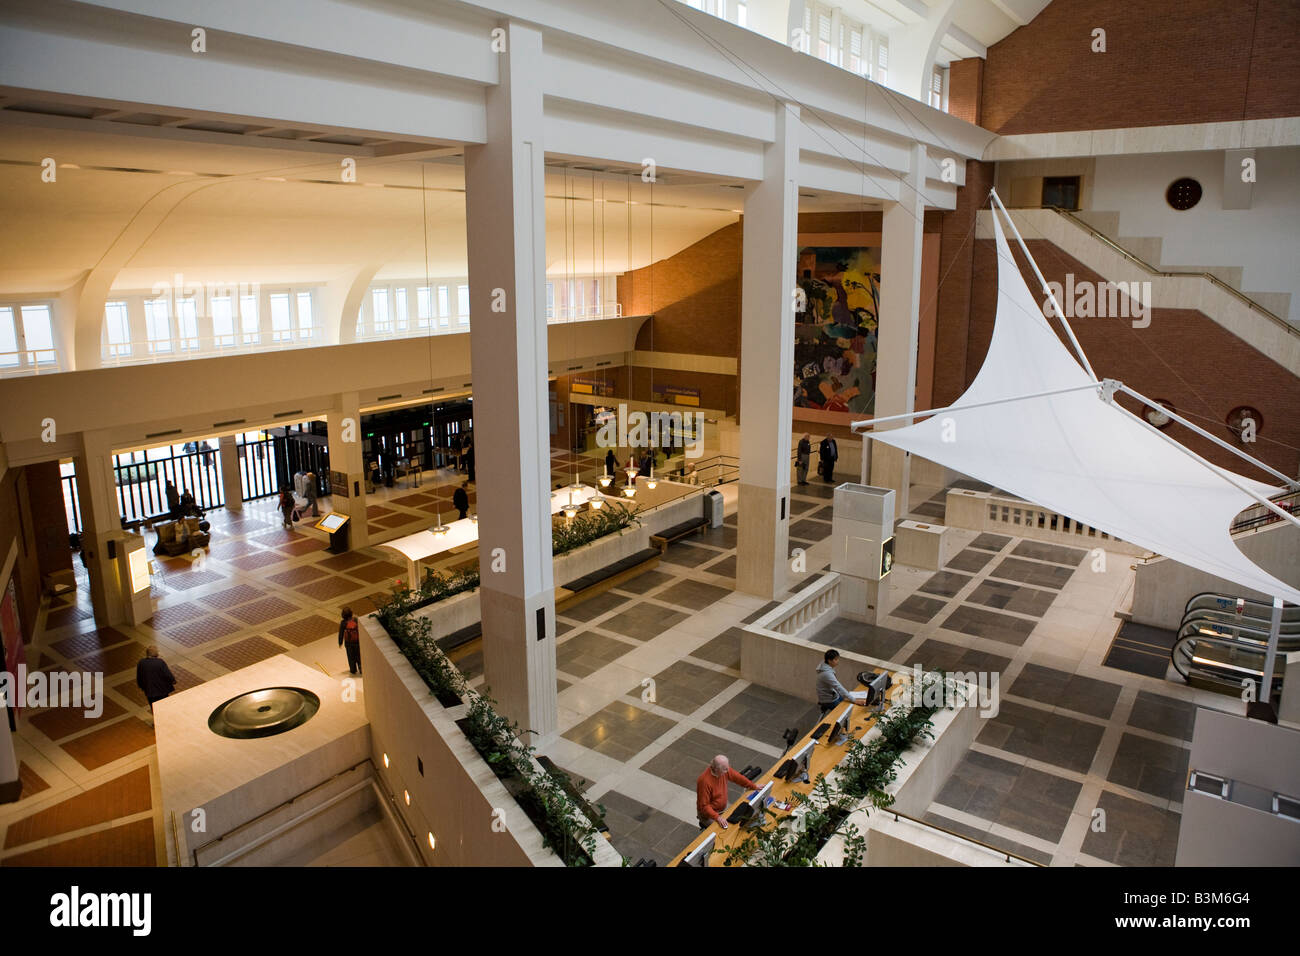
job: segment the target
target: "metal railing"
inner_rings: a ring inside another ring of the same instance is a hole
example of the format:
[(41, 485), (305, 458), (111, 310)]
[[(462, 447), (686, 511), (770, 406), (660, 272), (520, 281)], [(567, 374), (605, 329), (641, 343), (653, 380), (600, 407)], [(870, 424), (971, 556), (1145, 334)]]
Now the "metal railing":
[(238, 331), (228, 335), (191, 337), (170, 340), (166, 343), (144, 341), (118, 345), (104, 344), (101, 350), (101, 367), (113, 367), (189, 360), (194, 359), (314, 347), (323, 343), (323, 329), (314, 328), (310, 330), (258, 331), (255, 341), (247, 341), (248, 333)]
[[(17, 352), (0, 352), (0, 377), (11, 377), (57, 373), (63, 370), (56, 350), (25, 350)], [(35, 359), (36, 354), (50, 356), (47, 358)]]
[(896, 820), (903, 819), (923, 827), (941, 832), (947, 835), (963, 841), (977, 845), (1004, 857), (1007, 863), (1014, 859), (1034, 867), (1041, 867), (1041, 864), (1000, 847), (997, 847), (978, 839), (930, 822), (921, 820), (891, 808), (887, 811)]
[[(1277, 513), (1261, 504), (1256, 504), (1241, 512), (1230, 528), (1230, 532), (1234, 534), (1250, 530), (1283, 520)], [(1300, 492), (1290, 492), (1269, 499), (1283, 510), (1293, 514), (1300, 512)]]
[(1210, 273), (1197, 271), (1170, 271), (1157, 268), (1130, 251), (1079, 217), (1074, 212), (1053, 206), (1045, 206), (1044, 209), (1050, 210), (1087, 232), (1126, 259), (1154, 276), (1171, 278), (1186, 277), (1205, 279), (1280, 326), (1290, 334), (1300, 336), (1300, 329), (1263, 306), (1249, 296)]

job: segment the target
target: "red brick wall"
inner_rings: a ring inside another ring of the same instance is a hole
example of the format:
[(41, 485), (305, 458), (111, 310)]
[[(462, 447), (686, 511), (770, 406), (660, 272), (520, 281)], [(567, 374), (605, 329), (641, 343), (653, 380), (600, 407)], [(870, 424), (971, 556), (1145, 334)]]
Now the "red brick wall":
[(654, 314), (656, 318), (644, 324), (638, 335), (637, 348), (641, 350), (731, 356), (738, 355), (741, 247), (741, 225), (736, 223), (724, 227), (671, 256), (618, 277), (618, 295), (625, 314)]
[(59, 570), (71, 570), (73, 566), (68, 540), (69, 530), (59, 464), (56, 460), (25, 466), (40, 571), (43, 576)]
[[(24, 641), (30, 640), (33, 634), (40, 598), (40, 568), (26, 472), (25, 468), (8, 468), (0, 480), (0, 567), (6, 561), (12, 547), (16, 544), (17, 556), (13, 571), (19, 616)], [(0, 580), (0, 595), (8, 585), (8, 578)]]
[[(1300, 115), (1300, 2), (1286, 0), (1054, 0), (1034, 20), (989, 48), (984, 70), (981, 125), (1000, 134), (1218, 122)], [(1092, 53), (1092, 30), (1105, 29), (1107, 53)]]
[(975, 236), (974, 227), (977, 212), (986, 204), (988, 193), (993, 184), (994, 164), (975, 161), (967, 161), (965, 186), (958, 190), (956, 208), (942, 216), (936, 339), (933, 363), (932, 408), (947, 405), (960, 395), (967, 383), (967, 358)]
[(948, 113), (976, 125), (982, 125), (981, 95), (984, 76), (984, 58), (973, 57), (951, 62), (949, 72), (949, 98)]
[[(1070, 323), (1097, 376), (1119, 379), (1152, 399), (1168, 400), (1179, 413), (1224, 440), (1235, 441), (1223, 421), (1236, 406), (1249, 405), (1259, 409), (1263, 420), (1255, 443), (1242, 449), (1287, 474), (1296, 475), (1300, 459), (1300, 380), (1265, 355), (1249, 346), (1198, 311), (1187, 309), (1152, 309), (1149, 328), (1134, 329), (1130, 318), (1075, 318)], [(980, 368), (992, 334), (997, 294), (996, 260), (993, 240), (978, 240), (973, 259), (969, 338), (965, 377), (968, 384)], [(1045, 240), (1027, 240), (1027, 244), (1047, 280), (1064, 284), (1066, 273), (1074, 273), (1074, 283), (1104, 279)], [(1176, 423), (1168, 433), (1212, 462), (1276, 485), (1276, 480)], [(1034, 291), (1038, 287), (1026, 263), (1021, 270)]]

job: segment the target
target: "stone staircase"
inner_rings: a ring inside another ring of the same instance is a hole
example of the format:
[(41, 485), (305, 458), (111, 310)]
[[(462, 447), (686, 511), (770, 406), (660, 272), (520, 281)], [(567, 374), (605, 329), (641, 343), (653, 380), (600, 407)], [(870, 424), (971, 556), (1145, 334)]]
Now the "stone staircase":
[[(1300, 376), (1300, 330), (1259, 301), (1229, 284), (1227, 279), (1182, 269), (1171, 272), (1162, 271), (1127, 247), (1123, 247), (1081, 217), (1045, 208), (1010, 209), (1012, 219), (1026, 239), (1047, 240), (1094, 272), (1112, 282), (1149, 283), (1152, 308), (1195, 309), (1295, 375)], [(976, 238), (993, 238), (991, 212), (983, 209), (977, 216)], [(1289, 294), (1283, 294), (1284, 304), (1289, 309)]]
[(1120, 212), (1081, 210), (1073, 213), (1074, 218), (1082, 221), (1157, 271), (1188, 274), (1204, 273), (1212, 275), (1225, 284), (1247, 296), (1265, 309), (1285, 320), (1290, 313), (1292, 293), (1245, 290), (1242, 284), (1244, 268), (1240, 266), (1206, 265), (1167, 265), (1163, 263), (1162, 250), (1163, 240), (1159, 237), (1139, 237), (1121, 236), (1119, 232)]

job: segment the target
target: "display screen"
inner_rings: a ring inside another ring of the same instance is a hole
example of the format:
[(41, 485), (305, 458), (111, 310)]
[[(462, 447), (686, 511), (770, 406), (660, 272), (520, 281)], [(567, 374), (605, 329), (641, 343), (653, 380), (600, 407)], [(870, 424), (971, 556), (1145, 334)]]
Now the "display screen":
[(131, 579), (132, 593), (137, 594), (150, 588), (150, 579), (147, 553), (143, 547), (130, 552), (128, 558)]
[(348, 515), (340, 513), (330, 513), (322, 518), (317, 524), (316, 528), (332, 533), (340, 529), (349, 519)]
[(892, 569), (894, 558), (894, 549), (895, 539), (891, 536), (882, 543), (880, 574), (881, 578), (885, 577)]

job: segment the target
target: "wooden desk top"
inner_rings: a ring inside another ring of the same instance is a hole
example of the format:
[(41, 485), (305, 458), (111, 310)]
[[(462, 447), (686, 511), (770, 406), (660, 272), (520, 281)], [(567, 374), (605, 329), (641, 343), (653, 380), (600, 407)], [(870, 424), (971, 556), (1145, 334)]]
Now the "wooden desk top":
[[(760, 789), (769, 781), (774, 781), (770, 795), (775, 802), (791, 803), (791, 810), (782, 811), (772, 807), (768, 808), (768, 822), (763, 829), (772, 829), (793, 812), (793, 793), (810, 794), (819, 775), (828, 775), (848, 753), (854, 739), (861, 740), (875, 724), (875, 713), (860, 705), (840, 703), (779, 758), (771, 769), (754, 781)], [(855, 711), (850, 720), (848, 737), (838, 747), (825, 744), (829, 731), (817, 743), (810, 758), (807, 783), (793, 783), (775, 778), (775, 772), (787, 758), (797, 753), (809, 742), (816, 727), (842, 716), (847, 706)], [(724, 830), (716, 823), (712, 823), (670, 862), (668, 866), (677, 866), (712, 833), (717, 836), (709, 866), (724, 866), (726, 850), (743, 843), (750, 830), (738, 824), (731, 824)], [(752, 796), (754, 791), (746, 791), (720, 815), (726, 820), (739, 803)], [(888, 694), (892, 700), (901, 690), (896, 674)], [(866, 691), (865, 685), (859, 684), (855, 690)], [(883, 668), (875, 668), (875, 673), (881, 673)]]

